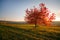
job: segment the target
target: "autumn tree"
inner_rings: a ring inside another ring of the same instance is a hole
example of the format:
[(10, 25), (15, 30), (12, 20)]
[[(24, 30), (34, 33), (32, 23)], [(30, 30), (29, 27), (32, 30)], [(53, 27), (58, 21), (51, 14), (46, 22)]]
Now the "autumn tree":
[(49, 26), (51, 25), (52, 20), (56, 19), (55, 18), (55, 14), (50, 12), (48, 9), (49, 8), (46, 8), (45, 4), (41, 3), (40, 5), (39, 3), (39, 8), (33, 7), (35, 8), (28, 10), (27, 8), (26, 11), (25, 21), (30, 24), (35, 24), (35, 29), (37, 26), (38, 25), (42, 25), (43, 24)]

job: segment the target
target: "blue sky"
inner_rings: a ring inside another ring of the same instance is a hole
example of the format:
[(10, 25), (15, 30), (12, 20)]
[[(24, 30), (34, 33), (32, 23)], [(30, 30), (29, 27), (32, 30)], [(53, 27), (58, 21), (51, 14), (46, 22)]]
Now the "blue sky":
[(24, 21), (25, 11), (28, 7), (29, 9), (32, 8), (33, 8), (33, 6), (39, 7), (37, 6), (41, 3), (45, 3), (46, 6), (50, 11), (55, 13), (56, 15), (56, 21), (60, 21), (60, 13), (59, 15), (60, 11), (60, 0), (0, 0), (0, 20), (15, 21)]

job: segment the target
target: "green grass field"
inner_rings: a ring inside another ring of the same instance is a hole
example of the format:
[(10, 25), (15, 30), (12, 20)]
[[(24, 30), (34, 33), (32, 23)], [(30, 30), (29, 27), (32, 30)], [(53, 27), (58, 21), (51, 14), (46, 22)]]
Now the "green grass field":
[(34, 30), (34, 25), (26, 24), (16, 24), (4, 23), (0, 23), (0, 40), (60, 40), (60, 27), (54, 26), (49, 27), (45, 26), (40, 26), (35, 29)]

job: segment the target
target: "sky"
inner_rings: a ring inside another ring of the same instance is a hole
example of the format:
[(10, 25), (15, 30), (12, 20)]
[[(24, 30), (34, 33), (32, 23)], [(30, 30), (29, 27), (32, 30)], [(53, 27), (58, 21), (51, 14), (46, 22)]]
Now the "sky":
[(60, 0), (0, 0), (0, 20), (13, 21), (24, 21), (25, 13), (25, 11), (27, 8), (31, 9), (29, 8), (33, 8), (33, 6), (34, 6), (38, 7), (40, 3), (44, 3), (46, 6), (51, 12), (56, 14), (56, 18), (55, 21), (60, 21)]

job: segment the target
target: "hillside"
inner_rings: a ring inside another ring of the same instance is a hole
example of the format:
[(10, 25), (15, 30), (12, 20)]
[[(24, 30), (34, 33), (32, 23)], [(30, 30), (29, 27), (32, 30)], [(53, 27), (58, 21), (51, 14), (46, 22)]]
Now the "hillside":
[(56, 26), (55, 27), (53, 26), (49, 27), (45, 26), (40, 26), (35, 29), (34, 30), (34, 25), (26, 24), (16, 24), (18, 23), (14, 24), (8, 23), (4, 22), (6, 23), (2, 22), (4, 23), (0, 23), (0, 40), (60, 40), (60, 27)]

